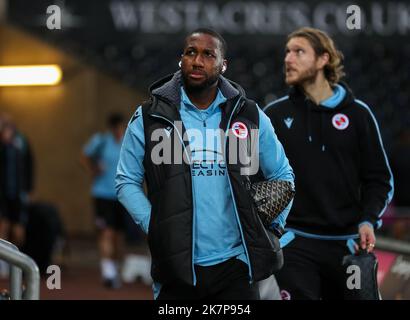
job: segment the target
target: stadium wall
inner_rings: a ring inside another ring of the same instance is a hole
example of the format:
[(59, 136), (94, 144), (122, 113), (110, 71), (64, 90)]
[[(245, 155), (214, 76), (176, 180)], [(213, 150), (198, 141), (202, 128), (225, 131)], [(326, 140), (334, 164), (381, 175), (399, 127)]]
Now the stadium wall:
[(115, 110), (121, 112), (127, 117), (131, 116), (137, 104), (142, 101), (142, 95), (127, 87), (103, 73), (82, 63), (77, 59), (15, 28), (8, 26), (0, 26), (0, 65), (59, 64), (63, 70), (63, 79), (59, 85), (50, 87), (0, 87), (0, 111), (11, 115), (19, 128), (29, 139), (34, 152), (36, 177), (35, 182), (34, 200), (53, 202), (57, 206), (69, 234), (91, 234), (94, 230), (94, 226), (89, 189), (91, 181), (79, 162), (79, 156), (84, 143), (95, 131), (104, 129), (106, 115)]

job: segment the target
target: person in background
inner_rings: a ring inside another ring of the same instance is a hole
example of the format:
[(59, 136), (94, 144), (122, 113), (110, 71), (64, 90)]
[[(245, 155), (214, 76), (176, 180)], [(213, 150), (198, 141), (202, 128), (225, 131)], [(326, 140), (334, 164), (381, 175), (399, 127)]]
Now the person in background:
[(82, 164), (87, 168), (93, 180), (91, 191), (94, 203), (96, 225), (98, 230), (98, 244), (100, 256), (100, 266), (103, 283), (107, 288), (117, 288), (121, 286), (120, 275), (120, 264), (123, 252), (123, 233), (126, 227), (126, 212), (124, 208), (117, 199), (115, 188), (115, 177), (120, 151), (125, 129), (125, 123), (124, 118), (121, 114), (113, 113), (108, 118), (108, 132), (100, 132), (93, 135), (83, 148), (81, 159)]
[[(28, 221), (28, 206), (34, 182), (33, 169), (33, 156), (30, 145), (26, 137), (18, 131), (11, 117), (7, 113), (0, 116), (0, 238), (10, 241), (21, 249), (24, 244), (26, 231), (25, 229)], [(0, 261), (0, 276), (4, 277), (8, 275), (8, 266), (2, 261)]]
[(346, 244), (353, 250), (358, 248), (351, 239), (359, 239), (361, 249), (371, 252), (376, 244), (375, 229), (381, 226), (381, 217), (393, 196), (393, 178), (385, 152), (376, 120), (369, 107), (363, 102), (355, 98), (352, 92), (346, 84), (340, 81), (343, 75), (342, 55), (336, 48), (331, 38), (325, 33), (317, 29), (309, 28), (302, 28), (288, 35), (284, 61), (286, 84), (291, 87), (288, 95), (269, 104), (264, 109), (274, 126), (279, 139), (283, 145), (296, 176), (296, 193), (292, 209), (287, 220), (288, 240), (294, 238), (284, 249), (284, 266), (276, 275), (279, 286), (288, 298), (295, 299), (343, 299), (346, 286), (345, 279), (346, 272), (342, 267), (342, 258), (350, 253)]

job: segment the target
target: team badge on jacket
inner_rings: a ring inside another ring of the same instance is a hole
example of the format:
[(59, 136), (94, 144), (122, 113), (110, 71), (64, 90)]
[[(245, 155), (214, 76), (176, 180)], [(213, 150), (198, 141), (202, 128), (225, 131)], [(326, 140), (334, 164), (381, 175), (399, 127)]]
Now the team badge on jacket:
[(334, 115), (332, 119), (332, 123), (335, 128), (339, 130), (345, 130), (349, 125), (349, 119), (345, 114), (339, 113), (335, 115)]
[(241, 122), (234, 122), (231, 129), (233, 133), (237, 138), (242, 139), (246, 139), (248, 136), (248, 130), (245, 124)]

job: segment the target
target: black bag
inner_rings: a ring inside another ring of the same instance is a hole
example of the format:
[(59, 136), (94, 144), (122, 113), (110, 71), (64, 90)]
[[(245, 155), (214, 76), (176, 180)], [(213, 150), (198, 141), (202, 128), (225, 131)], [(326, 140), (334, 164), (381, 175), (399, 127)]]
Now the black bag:
[(270, 181), (261, 181), (253, 183), (249, 183), (247, 187), (250, 192), (254, 202), (255, 207), (262, 222), (266, 228), (271, 229), (271, 223), (286, 207), (294, 197), (295, 191), (293, 184), (290, 181), (276, 180)]
[(281, 248), (279, 240), (280, 236), (273, 232), (269, 230), (267, 230), (271, 243), (272, 241), (273, 249), (273, 253), (275, 257), (273, 267), (272, 265), (273, 272), (276, 272), (280, 270), (283, 266), (284, 262), (284, 258), (282, 248)]
[[(350, 255), (345, 256), (343, 259), (343, 265), (345, 272), (346, 278), (345, 276), (346, 283), (344, 295), (345, 300), (381, 300), (378, 286), (377, 279), (378, 262), (376, 256), (372, 253), (368, 253), (367, 250), (360, 249), (358, 253)], [(348, 266), (356, 266), (360, 269), (355, 270), (360, 270), (360, 289), (356, 288), (348, 289), (348, 283), (349, 278), (353, 275), (354, 270), (352, 267), (352, 272), (348, 273)]]
[(53, 204), (42, 202), (36, 202), (30, 204), (28, 208), (29, 213), (29, 217), (26, 229), (26, 236), (25, 243), (22, 249), (23, 252), (33, 258), (33, 259), (37, 264), (41, 274), (45, 274), (48, 267), (52, 262), (54, 250), (58, 240), (64, 237), (65, 233), (64, 227), (57, 208)]
[(272, 222), (286, 207), (294, 197), (295, 191), (292, 183), (287, 181), (279, 180), (265, 181), (267, 180), (252, 183), (248, 180), (246, 187), (252, 197), (254, 206), (265, 228), (269, 238), (272, 244), (274, 257), (273, 272), (279, 271), (282, 267), (284, 263), (283, 251), (280, 245), (279, 238), (282, 236), (283, 230), (278, 227), (272, 226)]

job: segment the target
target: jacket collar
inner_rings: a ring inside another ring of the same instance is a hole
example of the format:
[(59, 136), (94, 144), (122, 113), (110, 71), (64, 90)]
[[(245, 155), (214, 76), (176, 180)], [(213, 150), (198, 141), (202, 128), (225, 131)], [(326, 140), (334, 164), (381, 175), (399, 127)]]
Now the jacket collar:
[[(154, 101), (157, 99), (166, 102), (166, 104), (162, 103), (154, 103), (150, 113), (164, 117), (170, 121), (180, 120), (180, 116), (179, 112), (181, 101), (181, 93), (180, 88), (183, 84), (182, 81), (181, 70), (175, 73), (167, 76), (157, 81), (150, 86), (149, 90)], [(220, 76), (218, 86), (226, 100), (229, 102), (239, 96), (245, 96), (245, 93), (242, 87), (222, 76)], [(232, 108), (227, 108), (226, 113), (230, 114)], [(233, 103), (228, 103), (229, 107)]]
[(298, 106), (300, 102), (301, 103), (308, 103), (314, 110), (321, 111), (325, 111), (329, 112), (342, 109), (347, 106), (350, 105), (354, 98), (353, 92), (345, 82), (339, 82), (338, 84), (342, 86), (346, 90), (346, 94), (344, 98), (335, 108), (328, 108), (321, 105), (317, 105), (310, 100), (305, 94), (302, 89), (296, 86), (291, 86), (289, 92), (289, 96), (290, 100), (295, 102)]

